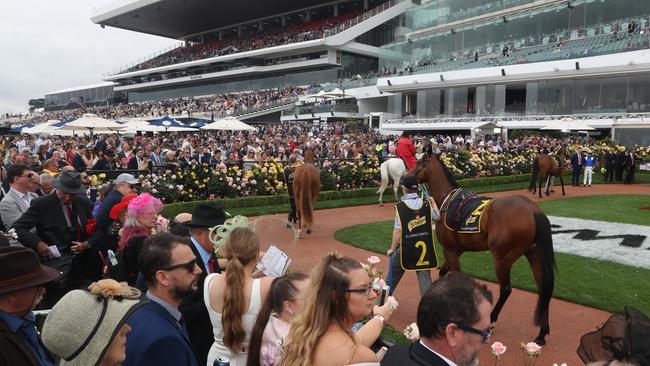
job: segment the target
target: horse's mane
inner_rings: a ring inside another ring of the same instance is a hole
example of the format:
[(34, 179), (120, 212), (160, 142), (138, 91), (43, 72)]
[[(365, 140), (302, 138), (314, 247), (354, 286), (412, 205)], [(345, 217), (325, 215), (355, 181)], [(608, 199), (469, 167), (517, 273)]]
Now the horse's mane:
[(446, 177), (450, 184), (453, 188), (457, 188), (460, 186), (459, 185), (450, 171), (446, 165), (440, 158), (436, 157), (439, 162)]

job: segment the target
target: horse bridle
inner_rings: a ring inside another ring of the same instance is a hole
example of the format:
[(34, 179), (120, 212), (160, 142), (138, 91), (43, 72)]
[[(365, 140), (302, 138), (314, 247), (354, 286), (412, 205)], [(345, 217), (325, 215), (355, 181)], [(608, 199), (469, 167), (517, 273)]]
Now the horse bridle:
[[(417, 175), (421, 170), (426, 177), (428, 177), (427, 172), (428, 174), (428, 155), (429, 154), (425, 153), (420, 160), (424, 166), (424, 168), (418, 168), (418, 166), (416, 163), (416, 168), (413, 172), (413, 175), (417, 177)], [(444, 204), (450, 196), (457, 188), (452, 188), (449, 192), (445, 193), (444, 197), (441, 203), (440, 211), (445, 213), (446, 209), (446, 208), (443, 209)]]

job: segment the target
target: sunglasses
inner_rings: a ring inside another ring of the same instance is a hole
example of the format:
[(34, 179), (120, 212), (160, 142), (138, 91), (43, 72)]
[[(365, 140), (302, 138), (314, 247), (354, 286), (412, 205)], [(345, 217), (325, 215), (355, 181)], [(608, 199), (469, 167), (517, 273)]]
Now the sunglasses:
[(456, 325), (460, 329), (467, 332), (479, 335), (482, 337), (482, 342), (485, 343), (489, 342), (492, 332), (492, 328), (488, 328), (484, 330), (482, 330), (463, 324), (459, 322), (447, 321), (441, 321), (440, 324), (441, 326), (445, 326), (452, 323)]
[(181, 268), (186, 270), (189, 272), (193, 272), (195, 267), (197, 263), (197, 259), (195, 258), (187, 262), (178, 264), (171, 265), (160, 268), (162, 270), (168, 271), (172, 271), (177, 269), (181, 269)]
[(32, 178), (34, 175), (34, 173), (30, 173), (26, 175), (21, 175), (21, 177), (23, 177)]

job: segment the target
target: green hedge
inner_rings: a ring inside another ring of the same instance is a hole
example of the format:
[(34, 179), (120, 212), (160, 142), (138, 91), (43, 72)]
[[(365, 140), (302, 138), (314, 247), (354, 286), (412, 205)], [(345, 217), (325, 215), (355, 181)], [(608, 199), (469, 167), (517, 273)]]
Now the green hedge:
[[(252, 196), (218, 200), (206, 200), (174, 203), (165, 205), (162, 214), (166, 217), (171, 218), (182, 212), (191, 212), (196, 205), (202, 203), (207, 203), (214, 204), (226, 210), (233, 208), (288, 205), (288, 194), (279, 194), (276, 195)], [(496, 177), (489, 177), (458, 180), (459, 185), (466, 188), (479, 187), (502, 184), (522, 182), (528, 182), (531, 178), (530, 174)], [(372, 196), (376, 194), (377, 187), (371, 187), (352, 190), (336, 190), (320, 192), (319, 200), (322, 201), (357, 198)]]

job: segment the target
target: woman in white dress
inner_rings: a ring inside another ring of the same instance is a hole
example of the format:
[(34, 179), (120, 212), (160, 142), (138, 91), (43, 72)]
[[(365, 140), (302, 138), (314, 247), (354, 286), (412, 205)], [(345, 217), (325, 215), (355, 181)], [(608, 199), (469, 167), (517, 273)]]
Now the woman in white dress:
[[(298, 366), (321, 365), (329, 366), (356, 365), (379, 365), (378, 356), (369, 348), (378, 337), (385, 322), (390, 317), (392, 310), (391, 306), (374, 307), (374, 300), (377, 296), (373, 288), (368, 275), (359, 262), (348, 257), (344, 257), (334, 251), (323, 259), (312, 275), (311, 287), (302, 310), (292, 323), (282, 355), (281, 364), (285, 366)], [(372, 314), (374, 310), (376, 314), (362, 329), (353, 334), (351, 328), (354, 323)]]
[(253, 231), (247, 228), (236, 228), (230, 234), (224, 248), (228, 262), (225, 274), (211, 274), (206, 277), (204, 288), (204, 299), (213, 328), (214, 336), (214, 342), (208, 354), (207, 366), (212, 366), (215, 359), (222, 357), (229, 359), (231, 366), (242, 366), (246, 365), (250, 335), (261, 306), (268, 293), (272, 279), (267, 277), (253, 280), (252, 273), (257, 263), (259, 248), (259, 239)]

